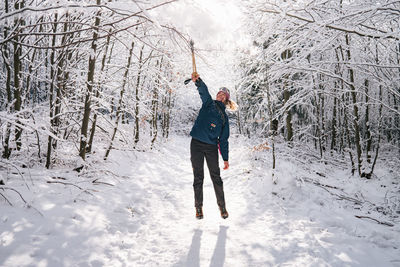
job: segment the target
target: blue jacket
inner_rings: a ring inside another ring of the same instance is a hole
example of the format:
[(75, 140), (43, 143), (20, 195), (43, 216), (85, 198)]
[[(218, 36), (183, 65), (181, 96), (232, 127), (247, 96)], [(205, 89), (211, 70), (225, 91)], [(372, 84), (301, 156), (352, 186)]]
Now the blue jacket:
[[(224, 161), (228, 161), (229, 148), (229, 144), (228, 140), (229, 136), (229, 124), (228, 117), (225, 111), (225, 106), (222, 102), (218, 101), (212, 99), (207, 87), (205, 83), (199, 78), (196, 82), (196, 85), (200, 95), (202, 102), (202, 106), (199, 112), (198, 116), (190, 133), (193, 138), (205, 143), (219, 145), (221, 154)], [(221, 107), (219, 112), (218, 107)]]

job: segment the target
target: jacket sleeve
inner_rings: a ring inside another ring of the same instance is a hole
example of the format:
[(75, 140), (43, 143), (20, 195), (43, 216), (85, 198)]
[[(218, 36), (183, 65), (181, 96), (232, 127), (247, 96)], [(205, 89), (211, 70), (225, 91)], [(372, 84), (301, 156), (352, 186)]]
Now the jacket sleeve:
[(208, 88), (204, 82), (199, 78), (196, 82), (195, 85), (196, 85), (202, 101), (203, 105), (206, 105), (213, 101), (212, 100), (211, 96), (209, 93)]
[(227, 116), (226, 117), (226, 122), (222, 130), (221, 137), (220, 135), (219, 142), (220, 150), (222, 157), (224, 161), (228, 161), (229, 159), (229, 144), (228, 139), (230, 134), (229, 129), (229, 122)]

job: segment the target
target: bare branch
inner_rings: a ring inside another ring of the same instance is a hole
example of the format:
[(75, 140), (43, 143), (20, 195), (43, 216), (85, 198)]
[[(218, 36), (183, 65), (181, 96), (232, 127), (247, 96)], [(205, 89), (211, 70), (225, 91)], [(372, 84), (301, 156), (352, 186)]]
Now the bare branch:
[(394, 225), (394, 224), (387, 222), (380, 221), (374, 218), (367, 216), (365, 216), (355, 215), (356, 219), (357, 218), (363, 219), (364, 218), (372, 220), (378, 223), (379, 224), (385, 225), (391, 227), (395, 226)]
[(90, 195), (94, 196), (93, 194), (86, 189), (84, 189), (81, 187), (72, 183), (57, 181), (46, 181), (46, 183), (51, 183), (49, 184), (56, 183), (66, 185), (70, 185), (75, 187), (81, 190), (86, 193), (90, 194)]
[(362, 37), (365, 37), (377, 39), (382, 39), (386, 38), (391, 39), (400, 40), (400, 36), (397, 35), (393, 32), (387, 32), (380, 30), (378, 30), (382, 33), (381, 35), (375, 34), (371, 34), (364, 32), (359, 31), (355, 29), (347, 28), (342, 26), (331, 24), (325, 24), (325, 22), (320, 22), (316, 21), (313, 19), (307, 18), (290, 12), (284, 13), (275, 10), (269, 9), (263, 9), (262, 12), (270, 13), (275, 14), (286, 15), (286, 16), (312, 24), (318, 24), (322, 26), (320, 27), (325, 27), (330, 29), (348, 33), (351, 34), (355, 34)]

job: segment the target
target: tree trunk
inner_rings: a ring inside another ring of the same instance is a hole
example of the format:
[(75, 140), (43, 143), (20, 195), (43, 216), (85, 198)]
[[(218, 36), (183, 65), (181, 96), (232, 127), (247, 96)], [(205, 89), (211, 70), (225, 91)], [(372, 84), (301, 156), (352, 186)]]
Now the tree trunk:
[(367, 143), (366, 144), (366, 159), (368, 164), (372, 163), (371, 162), (371, 156), (372, 138), (370, 129), (369, 110), (369, 81), (367, 78), (364, 83), (365, 89), (365, 139)]
[[(395, 94), (393, 94), (394, 100), (394, 106), (396, 110), (394, 121), (395, 127), (397, 134), (397, 139), (398, 153), (400, 157), (400, 110), (399, 112), (400, 106), (398, 100), (396, 102), (396, 98)], [(400, 41), (397, 46), (397, 65), (400, 66)], [(400, 95), (400, 85), (397, 85), (397, 95)], [(400, 68), (398, 68), (399, 76), (400, 74)]]
[[(292, 115), (290, 109), (291, 108), (286, 108), (286, 139), (289, 143), (290, 144), (293, 140), (293, 136), (292, 119)], [(290, 93), (288, 89), (288, 79), (289, 79), (288, 75), (285, 75), (283, 84), (284, 88), (283, 87), (284, 104), (285, 106), (288, 102), (290, 97)], [(290, 50), (286, 50), (281, 54), (281, 58), (284, 60), (288, 59), (292, 57), (292, 53)]]
[[(378, 118), (377, 139), (375, 146), (375, 156), (373, 161), (371, 165), (371, 157), (370, 152), (372, 144), (372, 136), (370, 131), (369, 118), (369, 104), (368, 106), (369, 98), (368, 92), (369, 90), (369, 81), (365, 79), (366, 102), (366, 121), (367, 149), (366, 154), (367, 152), (367, 158), (368, 164), (371, 166), (368, 173), (367, 171), (363, 176), (369, 179), (371, 178), (373, 173), (378, 156), (379, 152), (380, 144), (382, 133), (382, 123), (383, 117), (382, 113), (383, 107), (382, 101), (383, 98), (382, 85), (379, 85), (379, 101)], [(376, 44), (376, 57), (375, 59), (377, 64), (379, 63), (379, 59), (378, 48)]]
[[(21, 109), (22, 105), (22, 97), (21, 99), (22, 91), (21, 77), (22, 65), (21, 59), (22, 53), (22, 46), (18, 43), (20, 38), (17, 35), (14, 39), (14, 102), (15, 100), (14, 107), (14, 111), (18, 113)], [(15, 135), (16, 149), (20, 151), (22, 144), (21, 138), (22, 132), (22, 127), (16, 126), (15, 131)], [(15, 4), (15, 10), (23, 9), (24, 5), (24, 1), (17, 2)], [(19, 26), (23, 24), (23, 21), (20, 17), (15, 20), (15, 27), (19, 29)], [(17, 124), (21, 124), (21, 122), (18, 118), (17, 120)], [(21, 115), (17, 115), (17, 118), (20, 116)]]
[[(3, 61), (5, 66), (6, 74), (6, 84), (5, 84), (7, 96), (7, 112), (11, 112), (13, 108), (12, 105), (12, 92), (11, 85), (12, 73), (12, 69), (10, 61), (10, 53), (8, 43), (5, 43), (2, 47), (2, 53)], [(11, 127), (12, 127), (11, 123), (7, 123), (4, 136), (2, 157), (8, 159), (10, 158), (11, 152), (10, 144), (9, 144), (11, 133)], [(8, 2), (8, 0), (5, 0), (5, 14), (9, 13)], [(4, 36), (8, 36), (8, 29), (7, 25), (5, 25), (4, 30)]]
[[(271, 94), (269, 85), (268, 80), (268, 73), (264, 73), (266, 78), (265, 77), (264, 83), (266, 91), (267, 99), (267, 105), (268, 113), (270, 121), (270, 134), (271, 138), (272, 154), (272, 168), (271, 177), (274, 184), (277, 184), (277, 179), (275, 175), (276, 163), (275, 142), (275, 136), (277, 135), (278, 125), (278, 120), (274, 119), (275, 114), (274, 113), (273, 104), (271, 98)], [(267, 68), (266, 72), (269, 70)]]
[[(351, 163), (351, 172), (353, 176), (356, 170), (355, 164), (352, 151), (351, 139), (349, 127), (349, 124), (347, 116), (348, 112), (347, 108), (349, 100), (348, 101), (349, 96), (344, 96), (348, 94), (342, 94), (343, 125), (344, 129), (343, 133), (342, 135), (347, 137), (347, 139), (348, 151)], [(345, 61), (345, 57), (344, 52), (342, 47), (341, 46), (337, 49), (339, 49), (342, 61)], [(341, 87), (341, 91), (344, 92), (345, 88), (343, 80), (344, 79), (340, 80)], [(337, 58), (340, 63), (339, 55), (337, 52)]]
[[(351, 142), (351, 138), (350, 133), (348, 120), (347, 115), (347, 110), (345, 110), (344, 113), (344, 124), (345, 132), (347, 139), (348, 150), (351, 163), (351, 168), (352, 166), (351, 172), (353, 176), (356, 170), (355, 163), (353, 158)], [(345, 102), (344, 99), (343, 102)]]
[(170, 114), (172, 105), (171, 101), (172, 97), (172, 89), (168, 86), (170, 85), (166, 85), (166, 98), (164, 107), (165, 109), (163, 113), (163, 137), (168, 138), (169, 134), (170, 120)]
[(378, 130), (377, 128), (378, 136), (375, 151), (375, 155), (371, 168), (371, 172), (366, 176), (367, 178), (369, 177), (370, 179), (373, 173), (378, 156), (380, 145), (381, 138), (382, 134), (382, 122), (383, 118), (382, 113), (383, 108), (382, 99), (382, 94), (383, 96), (382, 90), (382, 86), (379, 86), (379, 93), (380, 105), (378, 113), (379, 113)]
[[(353, 121), (355, 137), (355, 142), (357, 154), (357, 169), (360, 176), (361, 177), (362, 158), (361, 141), (360, 134), (359, 121), (359, 117), (357, 100), (357, 96), (356, 89), (354, 84), (355, 80), (354, 75), (354, 70), (350, 67), (348, 67), (350, 83), (351, 95), (353, 107)], [(350, 36), (346, 35), (346, 43), (348, 47), (347, 50), (347, 59), (349, 63), (351, 60), (350, 44), (349, 37)]]
[[(336, 94), (337, 96), (337, 92), (336, 88), (334, 88), (333, 95), (334, 95), (333, 100), (334, 100), (332, 112), (332, 122), (331, 141), (331, 151), (334, 150), (338, 151), (337, 150), (336, 144), (337, 126), (337, 99)], [(335, 85), (336, 87), (336, 82)]]
[[(54, 116), (55, 118), (54, 99), (54, 87), (55, 87), (54, 83), (55, 69), (54, 71), (55, 66), (56, 50), (54, 47), (51, 51), (50, 58), (50, 82), (51, 82), (49, 90), (49, 94), (50, 122), (50, 132), (55, 135), (56, 135), (55, 128), (55, 121)], [(51, 161), (51, 157), (53, 146), (54, 141), (52, 135), (48, 135), (48, 142), (46, 160), (46, 168), (50, 168)], [(58, 19), (58, 13), (55, 13), (55, 15), (53, 27), (53, 33), (57, 33)], [(56, 35), (53, 35), (52, 40), (52, 46), (55, 47), (56, 43)]]
[[(286, 137), (287, 141), (291, 142), (293, 141), (293, 137), (292, 120), (292, 116), (291, 112), (289, 108), (287, 108), (286, 111), (286, 131), (287, 129), (286, 135), (287, 133)], [(284, 98), (284, 102), (285, 106), (286, 104), (289, 100), (290, 96), (290, 92), (286, 89), (287, 85), (285, 83)]]
[[(92, 146), (96, 128), (97, 122), (97, 116), (98, 116), (97, 112), (95, 112), (92, 123), (89, 140), (88, 144), (87, 153), (91, 153), (92, 149)], [(111, 35), (112, 34), (108, 35), (106, 42), (105, 51), (102, 60), (101, 66), (100, 73), (103, 73), (104, 72), (105, 64), (109, 47), (110, 40), (111, 36)], [(96, 99), (98, 99), (100, 95), (101, 82), (97, 84), (96, 93)], [(111, 58), (111, 55), (112, 51), (111, 51), (110, 56)]]
[(33, 71), (33, 64), (35, 61), (37, 50), (36, 48), (35, 48), (32, 53), (32, 54), (31, 58), (29, 58), (28, 69), (28, 73), (26, 79), (25, 91), (24, 100), (24, 106), (29, 106), (31, 98), (29, 94), (30, 94), (31, 88), (31, 77), (33, 77), (34, 76)]
[(131, 63), (132, 55), (133, 57), (134, 42), (132, 42), (131, 48), (129, 52), (129, 55), (126, 69), (123, 78), (123, 82), (122, 87), (120, 93), (120, 97), (117, 109), (116, 116), (116, 120), (115, 125), (111, 139), (109, 146), (104, 157), (104, 160), (106, 160), (112, 148), (114, 139), (116, 135), (116, 133), (118, 129), (118, 125), (120, 120), (123, 102), (123, 97), (125, 90), (125, 88), (128, 78), (129, 71)]
[(320, 103), (320, 118), (321, 122), (320, 127), (321, 130), (320, 135), (320, 153), (322, 159), (323, 152), (326, 150), (326, 138), (325, 119), (325, 104), (324, 85), (323, 86), (324, 81), (321, 73), (319, 76), (319, 91), (318, 96)]
[(321, 124), (320, 119), (321, 119), (321, 115), (319, 99), (316, 97), (320, 95), (319, 94), (315, 94), (314, 97), (315, 106), (317, 122), (316, 123), (316, 138), (318, 141), (318, 146), (320, 153), (320, 157), (322, 160), (323, 155), (322, 138), (321, 128)]
[(139, 141), (140, 133), (139, 124), (140, 120), (139, 111), (139, 105), (140, 97), (139, 99), (140, 86), (140, 82), (143, 62), (143, 56), (144, 44), (140, 50), (138, 66), (138, 71), (136, 84), (135, 93), (135, 101), (136, 99), (135, 108), (135, 125), (134, 140), (135, 148)]
[[(87, 85), (87, 90), (85, 98), (84, 107), (84, 112), (82, 121), (80, 141), (80, 145), (79, 154), (84, 161), (86, 157), (87, 142), (88, 142), (87, 138), (87, 134), (90, 114), (91, 112), (91, 97), (94, 81), (95, 68), (97, 47), (98, 31), (98, 27), (100, 23), (100, 10), (96, 15), (94, 27), (95, 29), (93, 35), (93, 40), (91, 46), (91, 50), (89, 58), (88, 70)], [(97, 0), (97, 5), (100, 5), (100, 0)]]
[(156, 140), (158, 133), (158, 113), (159, 103), (158, 99), (159, 97), (159, 93), (158, 93), (161, 86), (161, 82), (160, 81), (161, 79), (160, 74), (162, 70), (163, 66), (163, 59), (162, 57), (159, 63), (157, 61), (157, 65), (159, 65), (159, 72), (156, 79), (155, 85), (153, 89), (152, 106), (152, 132), (151, 130), (153, 137), (151, 143), (151, 148), (153, 148), (155, 140)]

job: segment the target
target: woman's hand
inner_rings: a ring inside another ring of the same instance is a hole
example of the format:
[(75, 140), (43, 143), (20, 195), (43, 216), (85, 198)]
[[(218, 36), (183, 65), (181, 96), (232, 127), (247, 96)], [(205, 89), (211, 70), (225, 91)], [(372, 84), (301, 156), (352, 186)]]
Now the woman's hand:
[(222, 169), (227, 170), (229, 167), (229, 162), (228, 161), (224, 161), (224, 168)]
[(193, 72), (192, 75), (192, 81), (194, 82), (198, 81), (196, 80), (199, 79), (199, 74), (197, 72)]

